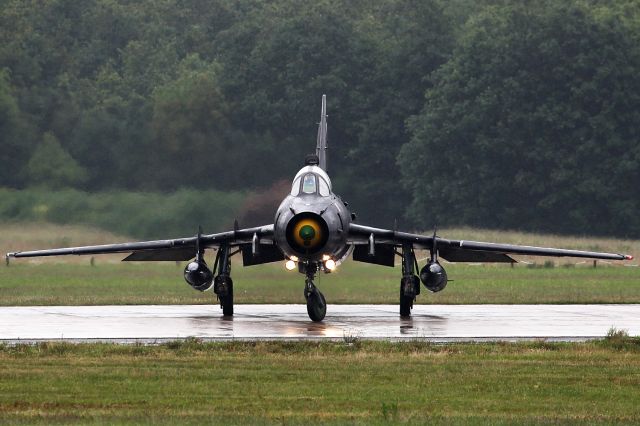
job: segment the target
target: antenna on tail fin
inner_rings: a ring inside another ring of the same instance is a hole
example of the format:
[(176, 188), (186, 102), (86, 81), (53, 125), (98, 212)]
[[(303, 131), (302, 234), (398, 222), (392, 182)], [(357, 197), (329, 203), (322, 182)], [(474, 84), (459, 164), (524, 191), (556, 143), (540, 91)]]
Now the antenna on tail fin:
[(327, 140), (326, 99), (326, 95), (323, 94), (322, 99), (321, 115), (321, 119), (319, 124), (317, 140), (316, 153), (318, 157), (319, 161), (319, 165), (323, 170), (327, 171)]

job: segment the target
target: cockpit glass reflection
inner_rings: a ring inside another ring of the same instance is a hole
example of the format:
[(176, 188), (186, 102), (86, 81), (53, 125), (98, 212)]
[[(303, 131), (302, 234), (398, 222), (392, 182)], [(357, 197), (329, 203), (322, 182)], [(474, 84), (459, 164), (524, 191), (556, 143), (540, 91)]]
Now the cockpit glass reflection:
[(314, 194), (316, 191), (316, 180), (314, 175), (312, 174), (308, 174), (304, 176), (302, 188), (302, 192), (306, 194)]

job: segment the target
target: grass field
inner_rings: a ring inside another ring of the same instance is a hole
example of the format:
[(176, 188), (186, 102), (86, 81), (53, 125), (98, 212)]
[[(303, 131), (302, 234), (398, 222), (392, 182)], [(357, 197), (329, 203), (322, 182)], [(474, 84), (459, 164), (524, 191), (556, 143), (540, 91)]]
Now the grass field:
[(44, 344), (36, 346), (0, 347), (0, 420), (2, 424), (68, 423), (97, 424), (143, 423), (166, 424), (423, 424), (603, 423), (608, 424), (637, 424), (640, 420), (640, 344), (638, 339), (616, 338), (610, 341), (581, 344), (464, 344), (436, 345), (420, 342), (396, 344), (381, 342), (329, 343), (227, 343), (207, 344), (190, 341), (154, 346), (125, 346), (94, 344)]
[[(190, 288), (182, 279), (182, 268), (173, 264), (98, 264), (93, 267), (87, 264), (24, 264), (16, 262), (9, 267), (0, 267), (0, 305), (88, 305), (111, 304), (206, 304), (215, 302), (215, 295), (211, 292), (200, 293)], [(640, 272), (637, 268), (617, 267), (531, 268), (527, 267), (448, 265), (449, 277), (454, 280), (441, 293), (433, 294), (423, 289), (416, 303), (442, 304), (513, 303), (640, 303)], [(330, 303), (397, 303), (400, 273), (399, 268), (387, 268), (347, 262), (335, 273), (321, 276), (317, 283)], [(303, 303), (303, 275), (285, 271), (281, 264), (247, 268), (236, 267), (233, 271), (235, 303)]]
[[(254, 342), (202, 343), (192, 339), (158, 346), (54, 343), (0, 347), (0, 424), (448, 424), (530, 424), (535, 423), (640, 424), (640, 339), (613, 332), (607, 340), (578, 344), (536, 342), (513, 344), (458, 344), (438, 345), (418, 341), (399, 343), (359, 341), (345, 338), (345, 342)], [(93, 267), (86, 256), (14, 261), (7, 267), (0, 267), (0, 305), (163, 304), (214, 303), (214, 294), (194, 292), (182, 279), (182, 266), (171, 263), (119, 263), (120, 256), (96, 257)], [(574, 260), (536, 259), (537, 264), (501, 265), (444, 264), (453, 282), (441, 293), (431, 294), (424, 290), (417, 303), (640, 303), (640, 268), (600, 262), (597, 268)], [(330, 303), (397, 303), (400, 269), (346, 262), (333, 274), (321, 276), (318, 283)], [(285, 271), (280, 263), (246, 268), (233, 264), (236, 303), (302, 303), (302, 275)], [(86, 228), (37, 225), (0, 226), (0, 251), (7, 251), (124, 241), (128, 238)], [(556, 237), (468, 230), (441, 231), (449, 237), (640, 254), (640, 241)]]
[[(216, 302), (212, 292), (199, 293), (191, 289), (182, 278), (182, 265), (164, 262), (136, 263), (120, 263), (121, 255), (95, 257), (95, 266), (91, 266), (89, 257), (66, 257), (14, 260), (9, 267), (0, 267), (0, 305), (167, 304), (203, 304)], [(573, 259), (524, 258), (525, 262), (539, 262), (535, 265), (522, 263), (512, 267), (502, 264), (469, 265), (465, 264), (444, 264), (452, 281), (443, 292), (432, 294), (423, 289), (416, 303), (640, 303), (640, 268), (620, 262), (608, 263), (600, 262), (595, 270), (591, 263)], [(320, 276), (317, 283), (330, 303), (397, 303), (400, 273), (399, 267), (389, 268), (348, 261), (334, 273)], [(303, 275), (286, 271), (281, 263), (244, 268), (234, 262), (232, 274), (234, 280), (236, 303), (303, 303)], [(45, 225), (7, 225), (0, 228), (0, 250), (5, 251), (125, 241), (127, 238), (86, 228)], [(608, 239), (573, 238), (463, 229), (442, 231), (443, 235), (459, 238), (532, 244), (591, 250), (604, 250), (636, 254), (640, 252), (640, 242)]]

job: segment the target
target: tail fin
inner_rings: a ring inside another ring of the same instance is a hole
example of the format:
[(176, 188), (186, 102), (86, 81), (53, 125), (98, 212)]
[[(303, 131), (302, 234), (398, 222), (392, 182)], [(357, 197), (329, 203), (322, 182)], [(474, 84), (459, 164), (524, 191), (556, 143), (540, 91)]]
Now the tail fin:
[(326, 95), (323, 94), (322, 99), (321, 116), (321, 120), (319, 124), (317, 139), (316, 154), (319, 160), (319, 165), (323, 170), (327, 171), (327, 140), (326, 99)]

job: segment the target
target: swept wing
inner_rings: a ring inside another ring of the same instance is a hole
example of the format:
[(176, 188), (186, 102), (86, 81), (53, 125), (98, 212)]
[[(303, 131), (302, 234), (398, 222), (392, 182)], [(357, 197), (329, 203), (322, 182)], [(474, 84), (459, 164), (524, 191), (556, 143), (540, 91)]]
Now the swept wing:
[[(616, 260), (630, 260), (633, 256), (622, 254), (551, 248), (461, 240), (450, 240), (435, 236), (435, 241), (439, 256), (451, 262), (515, 262), (509, 255), (549, 256), (556, 257), (569, 257), (599, 259)], [(434, 236), (428, 236), (360, 225), (352, 223), (349, 228), (349, 240), (351, 244), (372, 246), (370, 253), (375, 253), (377, 245), (385, 245), (398, 246), (409, 245), (417, 249), (430, 249), (434, 246)]]
[[(100, 245), (29, 251), (9, 253), (6, 256), (18, 258), (67, 255), (85, 255), (115, 253), (131, 253), (123, 260), (128, 261), (183, 261), (191, 259), (196, 256), (198, 236), (182, 238)], [(199, 243), (201, 248), (211, 248), (218, 247), (224, 244), (231, 247), (245, 245), (273, 245), (273, 224), (263, 226), (236, 230), (213, 234), (201, 235)]]

